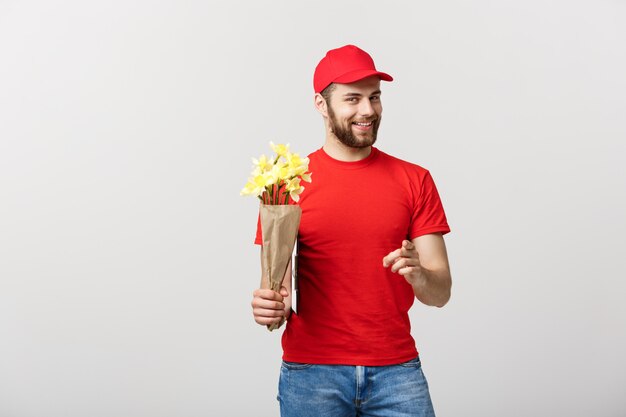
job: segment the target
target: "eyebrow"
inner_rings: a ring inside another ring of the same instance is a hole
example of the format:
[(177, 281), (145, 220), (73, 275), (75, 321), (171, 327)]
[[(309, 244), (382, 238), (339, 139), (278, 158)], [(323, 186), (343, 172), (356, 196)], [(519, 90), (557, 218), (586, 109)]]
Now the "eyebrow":
[[(349, 92), (349, 93), (344, 94), (344, 97), (361, 97), (362, 95), (363, 94), (353, 92)], [(381, 94), (381, 90), (376, 90), (369, 94), (370, 96), (373, 95), (379, 95)]]

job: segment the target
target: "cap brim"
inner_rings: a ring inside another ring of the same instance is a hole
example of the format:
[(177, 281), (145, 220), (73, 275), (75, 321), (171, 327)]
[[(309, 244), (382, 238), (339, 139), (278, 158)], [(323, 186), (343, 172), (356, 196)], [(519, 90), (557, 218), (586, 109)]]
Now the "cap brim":
[(369, 69), (362, 70), (356, 70), (342, 75), (333, 80), (333, 82), (344, 84), (355, 82), (371, 76), (378, 76), (381, 80), (388, 81), (393, 81), (393, 77), (388, 74), (382, 72)]

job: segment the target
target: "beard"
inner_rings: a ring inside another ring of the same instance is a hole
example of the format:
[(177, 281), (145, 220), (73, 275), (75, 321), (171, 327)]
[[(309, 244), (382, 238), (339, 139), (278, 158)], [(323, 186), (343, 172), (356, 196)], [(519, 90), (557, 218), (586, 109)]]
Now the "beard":
[(347, 126), (343, 126), (336, 118), (336, 116), (331, 106), (328, 106), (329, 123), (331, 131), (343, 145), (353, 148), (365, 148), (373, 145), (377, 139), (377, 133), (380, 123), (380, 117), (378, 117), (372, 121), (372, 128), (370, 132), (365, 132), (361, 135), (355, 135), (352, 130), (352, 122), (349, 122)]

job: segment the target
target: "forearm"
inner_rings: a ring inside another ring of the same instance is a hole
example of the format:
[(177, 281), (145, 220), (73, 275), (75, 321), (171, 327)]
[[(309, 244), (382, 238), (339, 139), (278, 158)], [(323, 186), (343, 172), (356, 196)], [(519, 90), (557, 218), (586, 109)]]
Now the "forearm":
[(451, 285), (452, 283), (449, 269), (433, 270), (429, 270), (422, 267), (420, 277), (412, 282), (413, 291), (417, 299), (424, 304), (431, 306), (442, 307), (449, 301), (451, 294)]

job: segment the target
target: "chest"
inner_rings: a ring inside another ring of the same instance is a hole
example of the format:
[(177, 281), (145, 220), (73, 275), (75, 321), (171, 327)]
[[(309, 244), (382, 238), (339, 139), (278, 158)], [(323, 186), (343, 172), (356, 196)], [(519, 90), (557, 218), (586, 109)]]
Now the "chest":
[(374, 172), (366, 176), (359, 172), (348, 171), (339, 173), (322, 173), (314, 178), (314, 182), (308, 185), (301, 200), (302, 216), (299, 232), (300, 242), (314, 246), (351, 244), (370, 242), (377, 244), (384, 244), (388, 242), (398, 242), (405, 238), (408, 233), (411, 220), (413, 197), (403, 182), (389, 173), (381, 172)]

